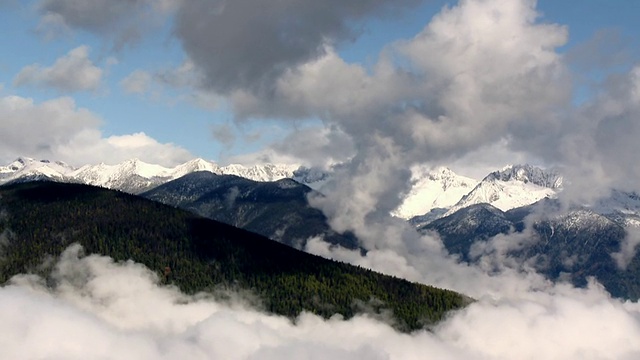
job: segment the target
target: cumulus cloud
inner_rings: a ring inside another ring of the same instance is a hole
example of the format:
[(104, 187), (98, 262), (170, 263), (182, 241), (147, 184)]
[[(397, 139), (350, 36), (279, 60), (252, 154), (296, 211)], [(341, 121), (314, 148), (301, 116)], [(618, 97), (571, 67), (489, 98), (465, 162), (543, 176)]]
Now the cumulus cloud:
[(57, 149), (58, 157), (54, 158), (70, 159), (79, 164), (94, 164), (99, 162), (112, 163), (118, 163), (129, 159), (136, 158), (149, 163), (171, 166), (183, 163), (194, 157), (188, 151), (177, 145), (170, 143), (161, 143), (142, 132), (124, 135), (113, 135), (105, 138), (98, 129), (85, 129), (76, 134), (71, 142), (62, 145)]
[[(411, 186), (410, 166), (421, 163), (444, 161), (456, 158), (492, 143), (503, 141), (538, 142), (535, 138), (554, 128), (554, 118), (540, 117), (541, 114), (550, 114), (568, 98), (563, 65), (555, 49), (566, 41), (566, 29), (560, 26), (536, 23), (537, 14), (531, 1), (465, 1), (452, 8), (445, 8), (413, 39), (394, 44), (371, 71), (354, 64), (347, 64), (332, 51), (319, 60), (304, 65), (282, 77), (278, 85), (284, 110), (303, 108), (337, 127), (353, 139), (355, 155), (339, 174), (333, 185), (325, 188), (325, 196), (312, 199), (312, 204), (322, 209), (328, 217), (331, 225), (338, 231), (353, 230), (368, 250), (393, 249), (402, 259), (424, 253), (426, 257), (432, 250), (407, 225), (388, 219), (388, 213), (397, 207)], [(395, 54), (405, 59), (402, 66), (393, 61)]]
[(182, 42), (184, 49), (197, 66), (202, 69), (207, 81), (206, 85), (224, 94), (237, 89), (246, 89), (268, 95), (275, 80), (286, 70), (314, 59), (323, 54), (325, 42), (336, 43), (355, 37), (350, 23), (372, 15), (380, 15), (385, 10), (401, 8), (419, 3), (415, 0), (390, 1), (380, 0), (370, 0), (354, 2), (334, 1), (286, 1), (266, 4), (255, 0), (221, 1), (184, 1), (178, 10), (176, 20), (176, 33)]
[(302, 163), (311, 166), (328, 169), (333, 165), (347, 161), (354, 155), (354, 147), (351, 138), (335, 127), (331, 127), (310, 126), (300, 129), (296, 129), (289, 134), (281, 141), (276, 142), (270, 146), (269, 150), (273, 151), (280, 154), (289, 154), (297, 159), (296, 163)]
[[(353, 154), (330, 192), (314, 203), (324, 210), (338, 230), (361, 228), (362, 236), (374, 222), (381, 222), (378, 215), (396, 207), (411, 185), (407, 169), (416, 164), (447, 165), (451, 163), (468, 164), (481, 153), (490, 158), (490, 166), (497, 161), (532, 161), (539, 164), (561, 167), (568, 180), (562, 198), (569, 202), (590, 203), (613, 187), (625, 190), (639, 190), (634, 181), (640, 174), (629, 157), (637, 153), (638, 121), (637, 66), (626, 74), (612, 74), (600, 87), (595, 97), (578, 106), (573, 103), (574, 94), (572, 69), (558, 49), (566, 44), (569, 33), (566, 27), (541, 21), (534, 1), (468, 0), (443, 9), (415, 37), (389, 45), (371, 67), (348, 63), (325, 41), (320, 56), (290, 63), (270, 81), (269, 96), (256, 91), (252, 86), (239, 84), (228, 97), (238, 118), (274, 118), (287, 119), (320, 118), (328, 128), (339, 130), (353, 145)], [(285, 141), (274, 149), (293, 156), (299, 148)]]
[(27, 156), (35, 158), (61, 160), (76, 165), (101, 162), (116, 163), (135, 157), (148, 162), (172, 166), (183, 162), (192, 157), (185, 149), (173, 144), (163, 144), (142, 133), (104, 137), (99, 128), (102, 122), (100, 118), (86, 109), (77, 107), (74, 101), (67, 97), (57, 98), (36, 104), (32, 99), (15, 96), (0, 97), (0, 121), (3, 130), (0, 134), (0, 151), (3, 162), (8, 162), (20, 156)]
[(0, 311), (4, 336), (0, 340), (4, 355), (13, 358), (30, 358), (179, 359), (279, 359), (292, 357), (310, 359), (422, 359), (426, 356), (441, 359), (607, 359), (632, 359), (640, 355), (640, 346), (635, 340), (640, 334), (640, 307), (635, 303), (625, 303), (612, 299), (596, 283), (582, 290), (561, 284), (542, 292), (531, 292), (497, 298), (482, 298), (465, 309), (455, 313), (430, 331), (423, 330), (408, 334), (399, 333), (388, 325), (365, 315), (357, 316), (347, 321), (338, 316), (326, 320), (304, 312), (294, 322), (279, 316), (264, 314), (252, 308), (239, 295), (224, 303), (205, 293), (192, 296), (180, 293), (176, 288), (158, 285), (158, 276), (145, 267), (130, 261), (118, 263), (109, 258), (95, 255), (82, 256), (80, 246), (74, 245), (63, 253), (48, 282), (34, 275), (18, 275), (0, 289)]
[(24, 67), (16, 76), (13, 82), (15, 86), (33, 85), (43, 87), (48, 87), (65, 92), (70, 92), (96, 90), (100, 85), (103, 73), (103, 70), (95, 65), (89, 58), (89, 48), (86, 46), (81, 46), (71, 50), (68, 54), (58, 59), (51, 67), (45, 67), (35, 64)]

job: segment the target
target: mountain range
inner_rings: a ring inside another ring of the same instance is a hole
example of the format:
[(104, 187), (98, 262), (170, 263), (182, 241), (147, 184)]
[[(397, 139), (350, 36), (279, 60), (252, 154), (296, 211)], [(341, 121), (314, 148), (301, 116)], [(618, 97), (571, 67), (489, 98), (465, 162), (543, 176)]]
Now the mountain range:
[[(47, 179), (55, 181), (86, 184), (118, 190), (134, 194), (139, 194), (190, 173), (198, 171), (205, 171), (220, 175), (234, 175), (254, 181), (268, 182), (289, 178), (320, 192), (323, 185), (331, 179), (332, 175), (331, 171), (288, 164), (267, 164), (248, 166), (235, 164), (224, 166), (202, 159), (195, 159), (171, 168), (146, 163), (137, 159), (133, 159), (114, 165), (101, 164), (95, 165), (86, 165), (76, 168), (59, 161), (39, 160), (24, 157), (17, 159), (7, 166), (0, 166), (0, 184), (16, 181)], [(509, 167), (490, 174), (481, 181), (459, 175), (445, 167), (434, 168), (416, 167), (412, 169), (412, 187), (399, 207), (391, 215), (406, 219), (431, 213), (431, 220), (453, 212), (458, 209), (476, 203), (489, 203), (503, 210), (530, 204), (544, 197), (552, 197), (561, 188), (562, 178), (554, 172), (550, 173), (528, 165)]]
[(423, 226), (418, 230), (426, 233), (434, 231), (439, 235), (449, 253), (458, 255), (464, 262), (475, 263), (497, 256), (517, 267), (534, 269), (552, 281), (567, 281), (577, 286), (585, 286), (591, 276), (596, 279), (614, 296), (635, 301), (640, 298), (640, 255), (633, 249), (625, 248), (625, 244), (636, 231), (628, 226), (628, 221), (617, 212), (615, 216), (596, 213), (593, 208), (578, 206), (563, 210), (558, 201), (553, 199), (543, 199), (534, 204), (505, 211), (485, 203), (471, 205)]
[[(487, 254), (497, 251), (493, 242), (499, 236), (508, 237), (511, 242), (502, 251), (516, 266), (532, 268), (554, 281), (569, 281), (578, 286), (585, 285), (588, 277), (595, 277), (615, 296), (632, 299), (640, 298), (640, 259), (635, 252), (635, 229), (640, 228), (640, 198), (639, 194), (613, 190), (609, 196), (589, 205), (560, 206), (559, 200), (564, 180), (556, 169), (545, 170), (529, 165), (512, 165), (490, 173), (480, 181), (461, 176), (446, 168), (412, 168), (413, 187), (393, 215), (407, 219), (421, 232), (438, 234), (447, 250), (466, 262), (478, 262)], [(115, 165), (99, 165), (74, 168), (63, 163), (21, 158), (0, 169), (0, 183), (47, 179), (63, 182), (91, 184), (132, 193), (260, 234), (296, 248), (303, 248), (308, 238), (321, 237), (332, 244), (353, 249), (358, 248), (358, 240), (351, 234), (337, 234), (327, 225), (326, 216), (307, 204), (307, 194), (321, 189), (333, 176), (330, 171), (287, 165), (264, 165), (249, 167), (234, 165), (223, 167), (201, 159), (196, 159), (171, 169), (134, 160)]]
[(76, 168), (62, 162), (54, 162), (47, 160), (37, 160), (30, 158), (23, 157), (17, 159), (7, 166), (0, 166), (0, 184), (27, 179), (46, 179), (63, 182), (87, 184), (137, 194), (190, 173), (198, 171), (207, 171), (222, 175), (234, 175), (257, 181), (271, 181), (293, 177), (293, 172), (301, 166), (295, 165), (280, 165), (270, 164), (250, 166), (249, 167), (236, 164), (220, 166), (215, 163), (198, 158), (172, 168), (146, 163), (137, 159), (128, 160), (119, 164), (109, 165), (103, 163), (96, 165), (86, 165)]

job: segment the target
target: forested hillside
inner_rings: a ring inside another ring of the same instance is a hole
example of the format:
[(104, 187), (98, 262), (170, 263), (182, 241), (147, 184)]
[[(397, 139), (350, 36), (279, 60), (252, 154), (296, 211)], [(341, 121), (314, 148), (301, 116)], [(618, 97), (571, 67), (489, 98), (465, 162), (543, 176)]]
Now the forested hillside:
[(362, 303), (375, 303), (394, 312), (398, 327), (406, 330), (417, 329), (441, 319), (447, 311), (460, 308), (469, 302), (468, 298), (457, 293), (410, 282), (346, 264), (335, 262), (299, 251), (256, 234), (192, 214), (188, 212), (124, 193), (82, 185), (44, 182), (0, 186), (0, 228), (4, 239), (0, 264), (0, 281), (4, 283), (15, 274), (29, 272), (47, 272), (41, 265), (47, 256), (58, 256), (69, 244), (80, 243), (86, 252), (107, 255), (118, 261), (131, 259), (153, 269), (165, 283), (172, 283), (189, 293), (220, 287), (250, 290), (260, 297), (266, 310), (292, 317), (305, 310), (327, 317), (337, 313), (351, 318)]

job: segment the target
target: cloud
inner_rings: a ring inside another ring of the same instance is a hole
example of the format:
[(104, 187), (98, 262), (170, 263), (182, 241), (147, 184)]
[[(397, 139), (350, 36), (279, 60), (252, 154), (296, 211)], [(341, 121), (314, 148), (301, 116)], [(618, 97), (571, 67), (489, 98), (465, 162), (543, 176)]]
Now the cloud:
[[(558, 49), (565, 45), (569, 35), (567, 27), (542, 21), (533, 1), (469, 0), (442, 9), (414, 38), (391, 44), (381, 52), (379, 60), (369, 67), (347, 63), (327, 41), (319, 55), (306, 60), (288, 62), (286, 69), (273, 76), (268, 96), (250, 86), (239, 84), (230, 94), (228, 99), (238, 119), (321, 119), (327, 128), (341, 132), (353, 146), (349, 169), (343, 173), (345, 180), (336, 180), (335, 192), (316, 204), (335, 217), (358, 215), (351, 225), (371, 223), (373, 212), (381, 213), (396, 204), (411, 185), (405, 171), (414, 165), (425, 163), (435, 165), (468, 164), (482, 152), (484, 167), (505, 165), (496, 162), (534, 162), (541, 165), (561, 167), (568, 180), (562, 198), (566, 202), (590, 203), (613, 187), (631, 191), (640, 189), (632, 181), (640, 176), (630, 157), (637, 152), (638, 123), (637, 66), (627, 73), (612, 73), (596, 88), (594, 96), (578, 105), (574, 104), (575, 90), (570, 56), (563, 56)], [(312, 154), (299, 153), (300, 157), (332, 156), (333, 147), (327, 146)], [(618, 56), (610, 62), (597, 60), (593, 66), (617, 65), (626, 60)], [(287, 140), (274, 146), (275, 151), (287, 151), (291, 146)], [(597, 49), (611, 36), (600, 35), (595, 41)], [(616, 53), (625, 54), (618, 43)]]
[(181, 0), (105, 0), (83, 1), (71, 0), (38, 0), (37, 9), (42, 18), (37, 30), (50, 37), (63, 32), (67, 32), (73, 29), (79, 29), (103, 36), (111, 40), (116, 48), (138, 41), (146, 30), (157, 22), (156, 18), (172, 13)]
[(119, 84), (125, 93), (142, 95), (153, 101), (158, 101), (166, 103), (186, 102), (190, 104), (206, 110), (219, 110), (225, 100), (217, 94), (201, 86), (202, 79), (202, 75), (190, 60), (186, 60), (176, 67), (169, 67), (153, 70), (135, 70), (121, 80)]
[(204, 73), (208, 87), (225, 94), (237, 89), (245, 89), (265, 95), (269, 94), (275, 80), (285, 71), (324, 55), (324, 43), (337, 43), (356, 37), (350, 23), (371, 16), (380, 15), (385, 10), (401, 9), (420, 2), (413, 0), (392, 1), (370, 0), (354, 2), (334, 1), (286, 1), (267, 4), (254, 0), (220, 1), (195, 0), (183, 2), (177, 11), (176, 22), (176, 33), (189, 57)]
[(574, 66), (582, 72), (597, 71), (607, 70), (617, 66), (628, 64), (632, 58), (627, 43), (618, 30), (610, 28), (598, 29), (591, 38), (569, 49), (566, 55), (567, 62)]
[(616, 264), (620, 269), (625, 270), (629, 264), (633, 259), (637, 253), (638, 245), (640, 245), (640, 228), (629, 226), (625, 230), (626, 232), (625, 237), (622, 241), (620, 245), (620, 251), (615, 253), (611, 254), (612, 258), (616, 261)]
[(348, 161), (354, 153), (354, 147), (350, 138), (341, 131), (335, 127), (310, 126), (299, 129), (295, 129), (280, 141), (272, 144), (269, 150), (286, 156), (290, 156), (296, 158), (296, 163), (304, 163), (310, 166), (314, 166), (327, 169), (332, 165)]
[(220, 124), (218, 125), (212, 126), (212, 135), (215, 140), (220, 143), (228, 147), (232, 146), (236, 140), (236, 136), (232, 127), (228, 124)]
[(143, 266), (130, 261), (116, 263), (111, 258), (95, 255), (83, 256), (80, 246), (74, 245), (65, 251), (56, 264), (49, 282), (34, 275), (18, 275), (0, 289), (0, 313), (2, 317), (0, 345), (9, 358), (38, 358), (169, 359), (279, 359), (291, 357), (309, 359), (422, 359), (426, 356), (441, 359), (586, 359), (634, 359), (640, 352), (640, 346), (635, 340), (640, 334), (640, 308), (637, 303), (625, 303), (612, 299), (596, 283), (583, 290), (561, 285), (542, 291), (480, 299), (464, 310), (454, 313), (432, 330), (401, 334), (386, 324), (365, 315), (357, 316), (347, 321), (338, 316), (326, 320), (304, 312), (293, 322), (283, 317), (265, 314), (251, 308), (240, 295), (221, 303), (208, 294), (184, 295), (174, 287), (160, 286), (156, 274)]
[(136, 70), (120, 81), (121, 87), (128, 93), (143, 94), (148, 92), (151, 88), (152, 78), (151, 74), (145, 71), (140, 70)]
[(556, 145), (557, 153), (571, 186), (560, 194), (569, 201), (589, 203), (600, 197), (607, 196), (612, 188), (625, 191), (639, 191), (638, 184), (634, 180), (640, 176), (640, 168), (628, 165), (634, 163), (633, 154), (640, 152), (640, 146), (635, 140), (640, 134), (640, 125), (637, 121), (640, 110), (640, 66), (634, 66), (629, 72), (620, 74), (614, 73), (607, 77), (594, 98), (586, 102), (569, 118), (565, 125), (568, 129), (562, 132)]
[(66, 55), (58, 59), (52, 66), (44, 68), (36, 64), (24, 67), (15, 77), (13, 82), (14, 86), (34, 85), (42, 87), (48, 87), (65, 92), (72, 92), (96, 90), (100, 85), (103, 73), (103, 70), (93, 64), (88, 55), (90, 49), (86, 46), (81, 46), (72, 50)]
[(170, 143), (161, 143), (142, 132), (124, 135), (115, 135), (104, 138), (99, 130), (93, 129), (86, 129), (77, 133), (71, 142), (61, 145), (57, 150), (59, 158), (70, 159), (79, 164), (95, 164), (100, 162), (111, 163), (118, 163), (129, 159), (136, 158), (149, 163), (171, 166), (183, 163), (194, 157), (188, 151), (177, 145)]
[(25, 156), (43, 159), (62, 160), (74, 165), (83, 165), (89, 163), (116, 163), (135, 157), (148, 162), (172, 166), (183, 162), (192, 157), (186, 150), (176, 145), (160, 143), (143, 133), (110, 136), (105, 138), (99, 128), (102, 122), (100, 118), (86, 109), (78, 108), (73, 100), (67, 97), (57, 98), (36, 104), (32, 99), (15, 96), (0, 97), (0, 122), (3, 130), (0, 134), (0, 158), (6, 163), (20, 156)]

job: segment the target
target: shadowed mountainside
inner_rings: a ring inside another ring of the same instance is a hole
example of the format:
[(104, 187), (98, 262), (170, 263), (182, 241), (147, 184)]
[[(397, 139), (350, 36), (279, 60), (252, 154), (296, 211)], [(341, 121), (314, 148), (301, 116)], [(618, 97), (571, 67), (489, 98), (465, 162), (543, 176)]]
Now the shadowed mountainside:
[(329, 227), (325, 215), (319, 210), (308, 205), (307, 195), (314, 190), (291, 179), (284, 179), (272, 182), (259, 182), (231, 175), (219, 175), (208, 172), (194, 172), (159, 186), (142, 194), (143, 197), (188, 210), (200, 215), (263, 235), (269, 238), (297, 248), (303, 248), (309, 238), (319, 236), (329, 243), (352, 249), (357, 248), (357, 239), (351, 234), (338, 234)]

